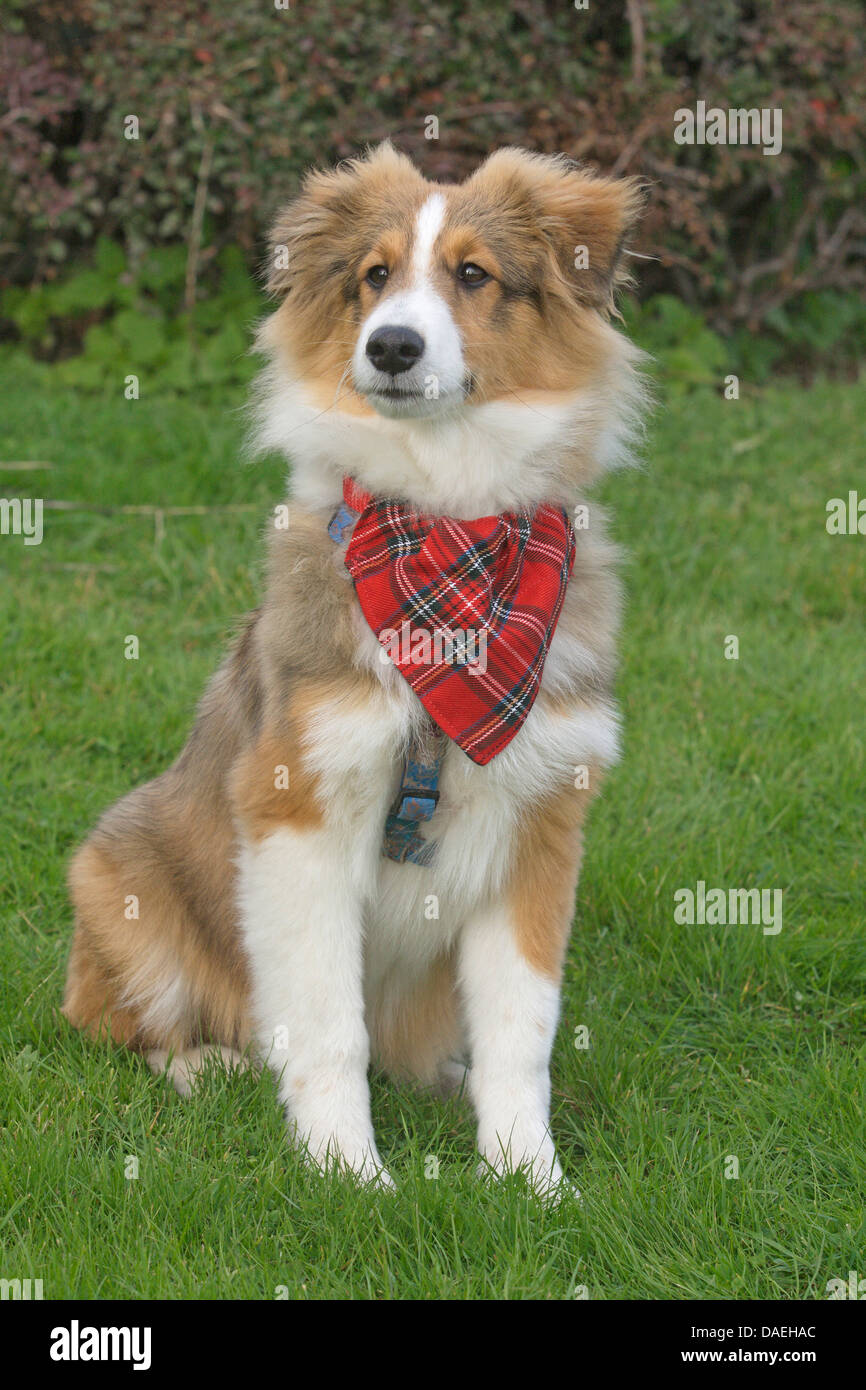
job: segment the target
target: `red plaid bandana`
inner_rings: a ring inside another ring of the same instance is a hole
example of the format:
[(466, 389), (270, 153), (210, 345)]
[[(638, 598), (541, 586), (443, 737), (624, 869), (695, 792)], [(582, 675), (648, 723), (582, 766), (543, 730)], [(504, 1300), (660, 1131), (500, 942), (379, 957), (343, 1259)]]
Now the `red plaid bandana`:
[(346, 507), (359, 515), (344, 557), (366, 620), (433, 720), (476, 764), (485, 765), (505, 748), (521, 727), (534, 702), (574, 561), (574, 533), (565, 509), (543, 504), (531, 512), (512, 512), (466, 521), (448, 517), (426, 517), (394, 499), (377, 501), (346, 478), (343, 489)]

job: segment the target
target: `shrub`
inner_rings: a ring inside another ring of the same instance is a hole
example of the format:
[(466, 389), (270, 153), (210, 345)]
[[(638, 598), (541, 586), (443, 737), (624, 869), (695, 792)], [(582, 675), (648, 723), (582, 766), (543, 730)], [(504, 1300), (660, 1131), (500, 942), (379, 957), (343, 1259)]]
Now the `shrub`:
[[(156, 246), (184, 247), (183, 301), (188, 309), (223, 246), (237, 245), (252, 268), (261, 255), (265, 226), (307, 166), (339, 159), (389, 134), (433, 177), (462, 177), (489, 149), (507, 142), (569, 154), (607, 169), (646, 175), (652, 196), (639, 250), (656, 258), (640, 265), (643, 292), (674, 294), (705, 313), (716, 332), (774, 328), (781, 341), (806, 304), (822, 293), (842, 298), (864, 287), (866, 88), (862, 11), (853, 0), (720, 0), (712, 7), (696, 0), (630, 0), (577, 10), (563, 0), (522, 0), (508, 7), (473, 0), (432, 0), (423, 6), (395, 6), (391, 0), (315, 0), (283, 10), (265, 0), (240, 0), (207, 9), (189, 0), (43, 0), (37, 8), (10, 0), (10, 31), (0, 49), (0, 80), (9, 100), (2, 126), (12, 154), (0, 176), (0, 238), (7, 253), (6, 283), (39, 284), (56, 276), (64, 257), (93, 250), (99, 236), (120, 240), (132, 272)], [(782, 107), (784, 150), (774, 158), (753, 147), (676, 145), (673, 113), (699, 100), (723, 107)], [(139, 118), (139, 140), (124, 139), (124, 120)], [(429, 115), (439, 119), (439, 139), (427, 139)]]

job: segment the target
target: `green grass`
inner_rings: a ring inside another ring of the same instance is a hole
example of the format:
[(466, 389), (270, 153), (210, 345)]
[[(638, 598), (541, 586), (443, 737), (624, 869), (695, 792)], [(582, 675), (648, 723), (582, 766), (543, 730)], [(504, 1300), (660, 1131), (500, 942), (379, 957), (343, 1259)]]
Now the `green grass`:
[[(592, 814), (554, 1065), (554, 1133), (584, 1200), (545, 1209), (515, 1180), (493, 1191), (475, 1183), (472, 1122), (463, 1102), (439, 1103), (374, 1078), (374, 1112), (382, 1151), (400, 1190), (383, 1196), (313, 1179), (286, 1149), (272, 1079), (211, 1077), (195, 1102), (183, 1103), (134, 1056), (86, 1043), (57, 1014), (71, 929), (63, 875), (68, 854), (112, 797), (163, 769), (181, 747), (200, 691), (239, 615), (256, 599), (265, 513), (281, 497), (281, 464), (241, 465), (239, 400), (218, 394), (127, 402), (57, 389), (50, 375), (25, 369), (6, 391), (2, 460), (51, 460), (52, 472), (0, 472), (0, 492), (114, 504), (255, 504), (255, 510), (169, 518), (161, 539), (149, 517), (49, 512), (41, 547), (2, 537), (2, 911), (0, 1276), (43, 1278), (45, 1297), (272, 1298), (280, 1285), (299, 1298), (572, 1298), (583, 1285), (591, 1298), (825, 1297), (827, 1279), (866, 1272), (864, 1208), (864, 739), (866, 538), (827, 536), (824, 503), (862, 482), (866, 385), (784, 386), (732, 403), (704, 391), (674, 400), (655, 420), (645, 471), (612, 477), (603, 488), (617, 537), (627, 548), (628, 607), (619, 690), (626, 724), (625, 754)], [(676, 926), (672, 893), (702, 878), (712, 885), (784, 889), (784, 929), (774, 937), (755, 927)], [(124, 637), (139, 636), (140, 660), (124, 660)], [(726, 635), (739, 636), (739, 661), (724, 660)], [(590, 1027), (590, 1049), (573, 1047), (578, 1024)], [(740, 1179), (725, 1179), (726, 1155), (739, 1157)], [(139, 1158), (139, 1179), (125, 1178), (126, 1156)], [(439, 1179), (424, 1176), (428, 1155), (439, 1159)]]

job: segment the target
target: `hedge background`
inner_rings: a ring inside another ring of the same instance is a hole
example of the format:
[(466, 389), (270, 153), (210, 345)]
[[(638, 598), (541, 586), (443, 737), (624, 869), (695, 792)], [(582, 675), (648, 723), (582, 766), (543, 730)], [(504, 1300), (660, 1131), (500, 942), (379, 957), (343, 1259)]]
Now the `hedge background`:
[[(239, 248), (246, 268), (261, 264), (264, 233), (276, 204), (293, 191), (304, 168), (344, 157), (388, 135), (432, 177), (460, 178), (490, 150), (505, 143), (564, 153), (605, 169), (643, 175), (650, 181), (650, 205), (637, 249), (655, 259), (640, 263), (641, 295), (673, 295), (702, 314), (717, 333), (769, 331), (818, 351), (835, 349), (842, 329), (826, 332), (830, 318), (854, 322), (866, 280), (866, 22), (857, 0), (609, 0), (578, 11), (571, 0), (402, 4), (387, 0), (293, 0), (286, 10), (267, 0), (207, 6), (187, 0), (45, 0), (36, 5), (6, 0), (1, 47), (0, 286), (37, 287), (64, 278), (69, 264), (92, 264), (101, 238), (119, 244), (133, 276), (156, 248), (183, 248), (183, 274), (173, 276), (178, 310), (213, 290), (222, 249)], [(784, 149), (767, 158), (759, 147), (679, 146), (673, 140), (675, 110), (700, 100), (719, 107), (781, 107)], [(0, 329), (25, 336), (27, 312), (14, 297)], [(45, 356), (72, 350), (62, 332), (43, 340)], [(140, 120), (140, 139), (124, 139), (124, 120), (132, 113)], [(425, 138), (427, 116), (439, 120), (439, 139)]]

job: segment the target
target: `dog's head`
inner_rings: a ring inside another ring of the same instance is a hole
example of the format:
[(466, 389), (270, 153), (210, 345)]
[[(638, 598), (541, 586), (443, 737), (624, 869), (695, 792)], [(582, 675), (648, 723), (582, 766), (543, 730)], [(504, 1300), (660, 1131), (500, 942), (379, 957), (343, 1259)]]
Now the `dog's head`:
[(607, 323), (615, 288), (623, 277), (623, 249), (643, 198), (634, 180), (596, 177), (563, 159), (506, 148), (493, 154), (462, 186), (429, 183), (408, 159), (386, 142), (365, 157), (307, 177), (300, 195), (276, 220), (270, 254), (269, 289), (283, 301), (260, 338), (279, 364), (286, 382), (301, 383), (308, 402), (318, 410), (395, 423), (478, 418), (496, 404), (538, 410), (548, 401), (559, 403), (606, 380), (615, 336)]

